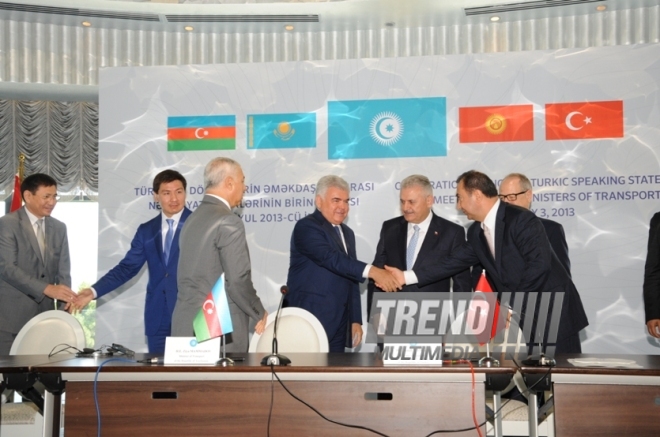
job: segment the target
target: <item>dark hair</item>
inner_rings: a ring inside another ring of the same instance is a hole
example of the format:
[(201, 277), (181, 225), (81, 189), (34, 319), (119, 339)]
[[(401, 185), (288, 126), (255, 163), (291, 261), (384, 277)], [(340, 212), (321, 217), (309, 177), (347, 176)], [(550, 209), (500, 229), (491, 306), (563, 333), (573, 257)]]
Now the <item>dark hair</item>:
[(37, 173), (26, 177), (21, 184), (21, 196), (25, 201), (24, 194), (25, 191), (30, 191), (34, 195), (41, 186), (48, 187), (53, 186), (57, 187), (57, 183), (54, 178), (46, 174)]
[(153, 190), (156, 195), (159, 191), (161, 184), (167, 183), (175, 181), (181, 181), (184, 189), (185, 190), (187, 186), (187, 182), (183, 175), (178, 172), (174, 170), (169, 169), (159, 172), (155, 177), (153, 181)]
[(457, 183), (463, 182), (464, 188), (470, 193), (476, 189), (482, 192), (486, 197), (490, 198), (497, 197), (497, 190), (492, 180), (486, 174), (474, 170), (470, 170), (460, 175), (457, 180)]

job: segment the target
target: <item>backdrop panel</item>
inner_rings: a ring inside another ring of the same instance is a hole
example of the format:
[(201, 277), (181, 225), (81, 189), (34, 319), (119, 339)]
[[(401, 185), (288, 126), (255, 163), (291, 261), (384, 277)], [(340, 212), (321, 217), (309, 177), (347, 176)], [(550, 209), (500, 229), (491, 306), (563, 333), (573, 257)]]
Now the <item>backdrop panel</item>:
[[(249, 184), (243, 206), (237, 212), (245, 222), (255, 285), (268, 311), (275, 311), (288, 269), (290, 235), (296, 220), (313, 211), (314, 185), (320, 176), (331, 173), (341, 175), (352, 184), (352, 202), (348, 223), (356, 232), (359, 259), (372, 261), (382, 221), (398, 215), (398, 181), (414, 172), (427, 175), (434, 183), (435, 213), (467, 225), (467, 219), (455, 210), (455, 178), (464, 170), (479, 169), (498, 181), (509, 172), (525, 172), (534, 182), (536, 214), (563, 223), (570, 249), (573, 276), (590, 318), (583, 349), (588, 352), (658, 353), (660, 345), (645, 335), (641, 287), (649, 219), (660, 206), (660, 165), (655, 144), (659, 133), (660, 44), (570, 50), (353, 60), (102, 69), (100, 77), (99, 192), (100, 206), (99, 275), (115, 265), (127, 250), (137, 226), (158, 213), (148, 188), (154, 175), (166, 167), (180, 170), (189, 181), (188, 203), (193, 210), (202, 196), (202, 167), (214, 156), (230, 156), (242, 164)], [(98, 310), (97, 344), (117, 342), (145, 351), (142, 319), (147, 274), (142, 274), (132, 284), (103, 298)], [(168, 117), (224, 115), (235, 116), (235, 150), (168, 151)], [(511, 105), (522, 105), (521, 114), (529, 113), (526, 127), (511, 137), (497, 137), (497, 116), (479, 143), (464, 136), (468, 120), (459, 115), (459, 107), (478, 114), (476, 107), (509, 107), (497, 111), (511, 111)], [(283, 139), (291, 132), (308, 139), (292, 146)], [(278, 120), (294, 116), (289, 125), (278, 124)], [(545, 106), (578, 102), (577, 110), (572, 106)]]

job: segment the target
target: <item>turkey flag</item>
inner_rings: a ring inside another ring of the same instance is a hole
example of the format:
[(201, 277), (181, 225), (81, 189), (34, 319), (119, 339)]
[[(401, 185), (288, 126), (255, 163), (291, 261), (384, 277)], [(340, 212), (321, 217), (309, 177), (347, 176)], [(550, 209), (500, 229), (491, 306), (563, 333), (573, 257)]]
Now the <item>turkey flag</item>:
[(615, 101), (582, 102), (570, 103), (560, 103), (546, 104), (545, 109), (546, 125), (546, 140), (583, 139), (610, 138), (620, 138), (624, 136), (623, 113), (623, 100)]

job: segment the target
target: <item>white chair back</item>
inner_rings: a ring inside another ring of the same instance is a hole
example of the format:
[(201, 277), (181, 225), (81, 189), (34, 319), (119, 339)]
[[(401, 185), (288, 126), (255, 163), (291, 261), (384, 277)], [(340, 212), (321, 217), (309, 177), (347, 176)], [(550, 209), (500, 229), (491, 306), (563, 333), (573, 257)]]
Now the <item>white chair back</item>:
[[(315, 316), (306, 310), (300, 308), (288, 307), (281, 310), (277, 329), (278, 352), (283, 353), (308, 352), (328, 352), (329, 348), (327, 336), (323, 327)], [(268, 315), (266, 328), (262, 335), (254, 334), (250, 343), (249, 352), (271, 352), (275, 317), (276, 311)]]
[[(10, 350), (10, 355), (36, 355), (49, 354), (57, 345), (70, 345), (82, 350), (85, 346), (85, 337), (83, 329), (79, 321), (70, 314), (64, 311), (51, 310), (42, 313), (34, 317), (20, 330), (15, 339)], [(72, 353), (77, 352), (72, 349), (66, 352)]]

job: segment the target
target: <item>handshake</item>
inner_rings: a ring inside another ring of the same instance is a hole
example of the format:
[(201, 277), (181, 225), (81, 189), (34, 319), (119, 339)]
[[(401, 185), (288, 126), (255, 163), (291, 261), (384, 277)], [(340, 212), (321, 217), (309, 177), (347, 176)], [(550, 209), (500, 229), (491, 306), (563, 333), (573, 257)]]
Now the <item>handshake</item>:
[(368, 273), (369, 278), (374, 280), (376, 286), (386, 292), (395, 292), (401, 289), (405, 284), (405, 280), (403, 272), (397, 268), (388, 266), (384, 266), (384, 270), (375, 266), (372, 266)]
[(54, 299), (66, 302), (65, 310), (71, 313), (75, 313), (83, 309), (90, 301), (94, 299), (94, 295), (91, 289), (89, 288), (84, 289), (78, 293), (76, 293), (68, 286), (60, 284), (55, 285), (50, 284), (45, 287), (44, 294), (47, 296)]

